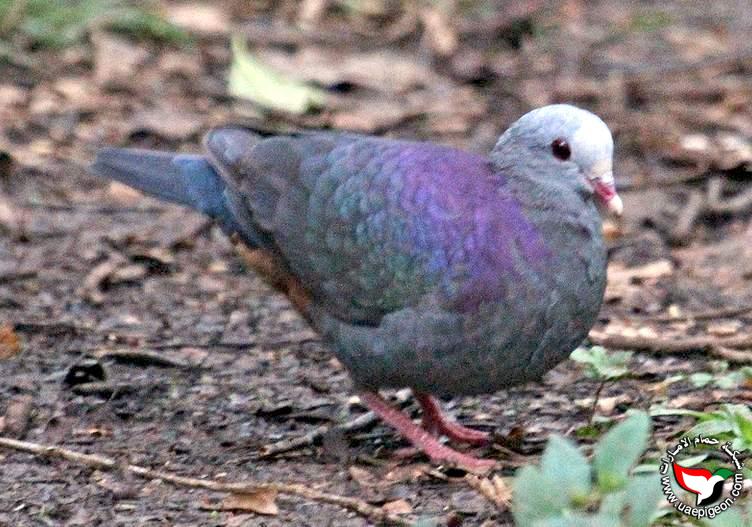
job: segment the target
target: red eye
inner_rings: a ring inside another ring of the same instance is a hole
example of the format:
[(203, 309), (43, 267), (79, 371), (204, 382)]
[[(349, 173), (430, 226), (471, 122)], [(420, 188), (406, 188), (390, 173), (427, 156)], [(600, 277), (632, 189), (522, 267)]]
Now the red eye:
[(571, 150), (569, 144), (565, 140), (561, 138), (557, 138), (551, 143), (551, 147), (553, 155), (557, 158), (563, 161), (568, 160), (571, 156)]

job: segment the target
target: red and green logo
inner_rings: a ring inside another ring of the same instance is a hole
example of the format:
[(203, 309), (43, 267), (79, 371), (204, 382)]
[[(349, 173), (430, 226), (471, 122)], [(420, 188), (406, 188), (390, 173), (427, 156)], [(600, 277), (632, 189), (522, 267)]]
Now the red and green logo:
[(689, 468), (681, 466), (677, 463), (673, 463), (673, 471), (676, 482), (680, 486), (685, 490), (696, 495), (696, 501), (695, 506), (699, 507), (701, 506), (705, 507), (713, 504), (721, 498), (725, 481), (735, 475), (733, 471), (726, 468), (720, 468), (712, 473), (708, 470), (703, 468)]

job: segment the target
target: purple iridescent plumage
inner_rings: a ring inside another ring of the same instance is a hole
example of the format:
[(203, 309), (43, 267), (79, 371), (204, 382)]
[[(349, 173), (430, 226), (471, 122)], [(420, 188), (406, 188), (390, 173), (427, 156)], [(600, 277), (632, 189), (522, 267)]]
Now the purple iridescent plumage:
[[(555, 105), (528, 113), (504, 134), (488, 157), (438, 145), (344, 134), (311, 133), (265, 138), (242, 127), (217, 128), (206, 135), (206, 157), (116, 149), (101, 150), (94, 171), (168, 200), (194, 207), (216, 219), (228, 234), (236, 234), (247, 246), (261, 251), (307, 293), (304, 314), (329, 343), (361, 389), (408, 386), (419, 393), (450, 394), (485, 393), (537, 378), (568, 355), (583, 339), (596, 319), (605, 286), (606, 257), (596, 200), (617, 213), (622, 205), (615, 193), (611, 169), (612, 139), (604, 122), (588, 112), (564, 105)], [(563, 142), (568, 148), (550, 149)]]

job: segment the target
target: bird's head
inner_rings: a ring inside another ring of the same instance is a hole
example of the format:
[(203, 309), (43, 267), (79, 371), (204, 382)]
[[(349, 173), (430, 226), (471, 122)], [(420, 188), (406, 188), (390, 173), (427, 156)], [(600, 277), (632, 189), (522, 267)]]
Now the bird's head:
[(529, 112), (516, 121), (499, 139), (495, 151), (507, 152), (519, 158), (521, 148), (528, 150), (535, 162), (536, 167), (555, 177), (574, 178), (576, 183), (583, 183), (582, 188), (592, 192), (601, 206), (612, 214), (620, 215), (623, 208), (622, 201), (616, 191), (612, 168), (613, 158), (613, 140), (609, 128), (599, 117), (588, 111), (567, 104), (556, 104), (539, 108)]

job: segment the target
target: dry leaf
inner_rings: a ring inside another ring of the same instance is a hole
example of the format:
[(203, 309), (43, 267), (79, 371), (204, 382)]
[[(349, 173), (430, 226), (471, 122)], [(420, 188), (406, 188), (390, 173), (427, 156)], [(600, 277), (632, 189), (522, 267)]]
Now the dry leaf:
[(444, 10), (434, 7), (427, 7), (421, 11), (421, 18), (426, 30), (424, 38), (426, 38), (430, 46), (437, 55), (444, 57), (451, 55), (456, 51), (459, 43), (457, 35), (453, 26)]
[(614, 241), (620, 238), (623, 234), (623, 230), (621, 225), (609, 219), (603, 220), (603, 234), (604, 238), (608, 241)]
[(110, 88), (118, 88), (130, 86), (137, 77), (136, 72), (146, 60), (150, 54), (144, 49), (136, 46), (126, 39), (115, 37), (109, 34), (95, 33), (92, 37), (95, 50), (94, 64), (95, 68), (95, 81), (98, 85)]
[(674, 266), (669, 260), (661, 259), (642, 266), (625, 268), (622, 264), (612, 264), (608, 266), (607, 275), (607, 286), (605, 294), (606, 301), (611, 301), (629, 297), (631, 292), (641, 293), (640, 282), (644, 280), (653, 280), (662, 277), (671, 275), (674, 271)]
[(8, 323), (0, 324), (0, 359), (8, 359), (20, 353), (21, 349), (20, 340), (12, 325)]
[(249, 511), (264, 515), (277, 515), (279, 511), (278, 507), (275, 501), (277, 496), (277, 491), (273, 489), (267, 489), (261, 488), (254, 492), (244, 493), (234, 493), (230, 494), (223, 499), (221, 506), (221, 510), (236, 510)]
[(260, 53), (260, 57), (268, 64), (291, 78), (330, 87), (346, 84), (367, 88), (386, 94), (405, 94), (419, 87), (435, 86), (439, 82), (439, 78), (429, 65), (418, 61), (410, 54), (384, 50), (344, 54), (338, 51), (325, 48), (307, 47), (295, 54), (267, 51)]
[(94, 305), (99, 305), (103, 303), (105, 299), (103, 288), (108, 284), (111, 277), (124, 262), (122, 257), (116, 256), (112, 256), (111, 258), (95, 266), (85, 278), (82, 286), (78, 289), (77, 294), (84, 299)]
[(127, 204), (133, 204), (143, 199), (143, 194), (139, 191), (131, 187), (116, 181), (109, 182), (108, 190), (108, 194), (118, 201)]
[(349, 474), (353, 481), (355, 481), (362, 487), (375, 487), (380, 485), (380, 480), (375, 477), (371, 472), (362, 468), (355, 466), (350, 466), (348, 470)]
[(397, 467), (391, 470), (382, 478), (387, 482), (391, 484), (403, 482), (412, 482), (417, 481), (424, 477), (432, 468), (428, 463), (416, 463), (415, 464), (403, 465)]
[(223, 34), (229, 30), (230, 26), (230, 21), (227, 15), (226, 10), (209, 3), (191, 3), (184, 4), (170, 5), (167, 11), (167, 17), (169, 21), (177, 26), (189, 31), (200, 34), (209, 35)]
[(468, 474), (465, 479), (470, 486), (490, 501), (501, 511), (507, 511), (511, 503), (512, 493), (512, 488), (504, 479), (495, 474), (492, 478), (482, 478), (474, 475)]
[(166, 106), (149, 109), (139, 112), (133, 119), (130, 127), (129, 134), (147, 132), (169, 140), (177, 141), (189, 138), (197, 134), (203, 128), (203, 120), (200, 115), (184, 109), (179, 109), (173, 106)]
[(720, 337), (726, 337), (736, 335), (743, 326), (741, 321), (737, 320), (731, 320), (733, 321), (711, 323), (707, 327), (707, 333)]
[(13, 205), (9, 196), (0, 191), (0, 233), (6, 231), (10, 233), (14, 233), (20, 230), (21, 223), (20, 216), (20, 211)]
[(386, 503), (382, 506), (383, 510), (390, 514), (408, 514), (412, 512), (412, 507), (406, 500), (402, 499), (391, 501)]
[(28, 427), (33, 407), (33, 398), (28, 395), (22, 395), (12, 399), (8, 405), (5, 413), (4, 420), (3, 433), (8, 436), (14, 438), (22, 438)]
[(72, 432), (74, 436), (79, 436), (102, 437), (111, 437), (113, 434), (111, 429), (96, 426), (85, 429), (74, 429)]
[(11, 84), (2, 84), (0, 87), (0, 110), (6, 109), (13, 106), (19, 106), (26, 103), (29, 95), (28, 90)]

